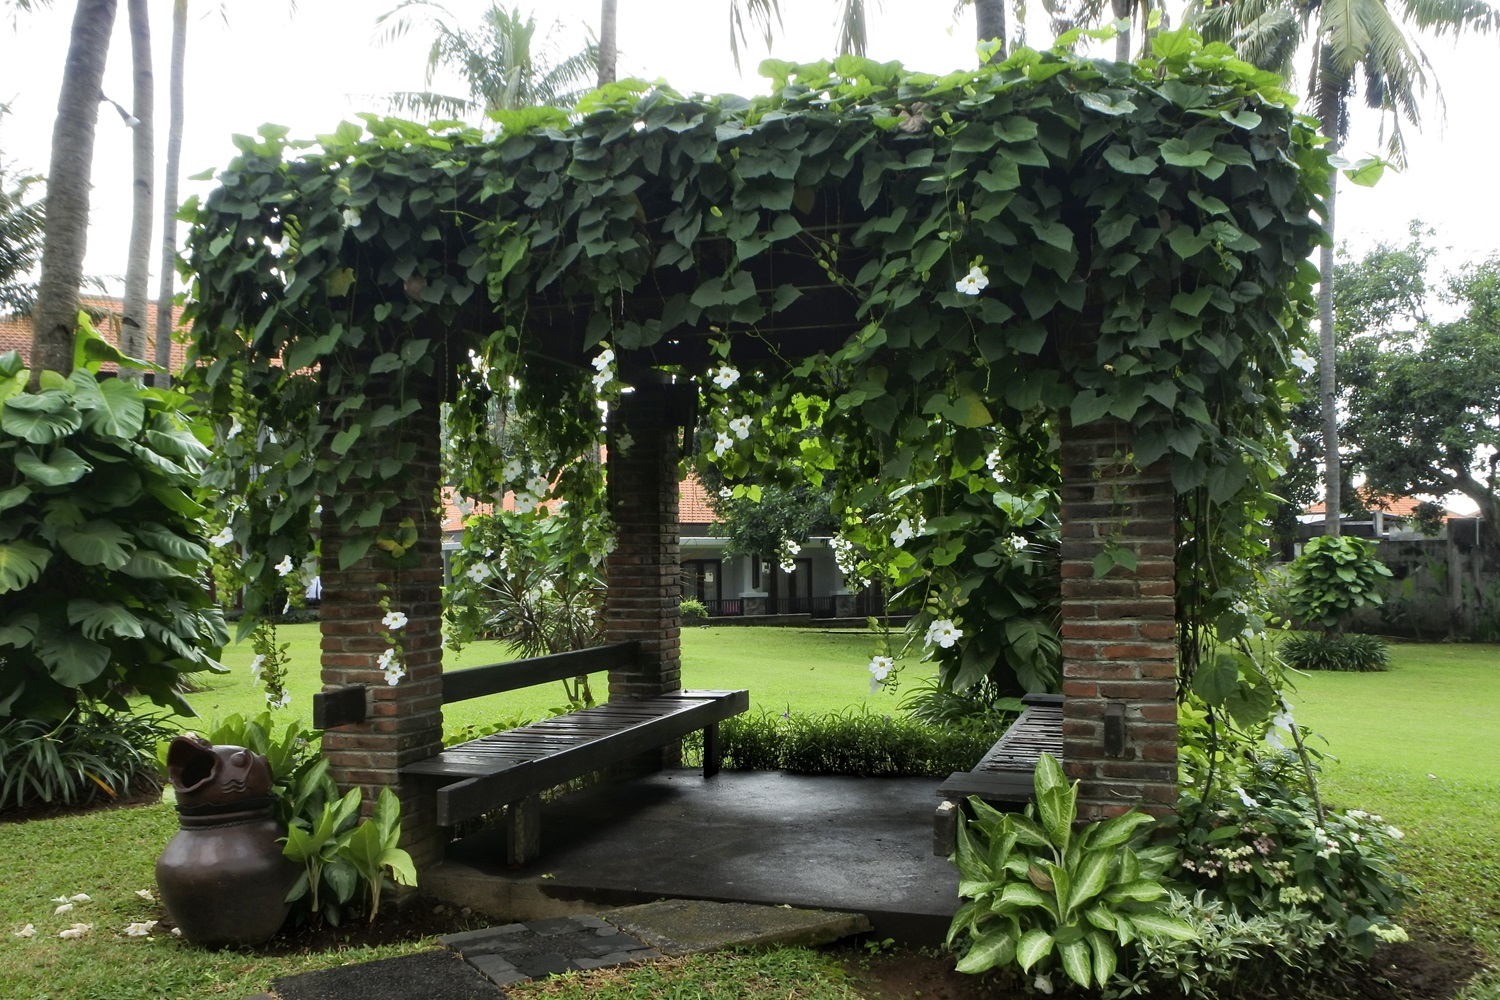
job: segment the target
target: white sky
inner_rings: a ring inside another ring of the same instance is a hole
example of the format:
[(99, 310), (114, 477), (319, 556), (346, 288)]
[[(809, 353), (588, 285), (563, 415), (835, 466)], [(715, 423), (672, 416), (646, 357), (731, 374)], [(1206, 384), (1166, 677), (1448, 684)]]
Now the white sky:
[[(384, 111), (375, 94), (421, 87), (428, 36), (415, 34), (394, 47), (376, 46), (374, 20), (396, 0), (299, 0), (294, 18), (283, 0), (198, 0), (190, 5), (187, 84), (188, 102), (182, 176), (225, 166), (234, 153), (229, 137), (269, 121), (291, 127), (294, 138), (327, 132), (359, 110)], [(1341, 186), (1338, 235), (1359, 249), (1378, 239), (1402, 240), (1409, 219), (1419, 217), (1436, 228), (1449, 265), (1500, 251), (1500, 205), (1485, 167), (1500, 160), (1500, 141), (1489, 122), (1489, 85), (1500, 39), (1424, 42), (1446, 100), (1446, 124), (1429, 95), (1424, 132), (1412, 134), (1411, 168), (1402, 176), (1389, 175), (1374, 191)], [(728, 0), (619, 0), (620, 74), (664, 78), (680, 91), (752, 93), (763, 89), (754, 67), (766, 52), (754, 42), (745, 56), (745, 73), (737, 73), (728, 53)], [(13, 111), (0, 126), (0, 152), (12, 168), (46, 172), (51, 132), (73, 3), (55, 0), (55, 9), (19, 16), (16, 30), (0, 19), (0, 102), (11, 102)], [(871, 56), (902, 60), (909, 68), (940, 71), (974, 64), (972, 11), (954, 19), (952, 0), (885, 0), (871, 22)], [(123, 273), (129, 214), (129, 132), (110, 106), (101, 105), (94, 169), (93, 220), (86, 269), (94, 275)], [(829, 55), (834, 35), (833, 1), (788, 0), (773, 54), (780, 59), (811, 60)], [(520, 6), (538, 8), (540, 22), (558, 21), (567, 52), (580, 48), (585, 28), (597, 24), (598, 0), (519, 1)], [(158, 143), (164, 144), (171, 0), (150, 0), (156, 66)], [(130, 54), (123, 1), (107, 65), (105, 93), (128, 107)], [(1363, 112), (1347, 151), (1351, 157), (1379, 148), (1375, 115)], [(448, 9), (459, 15), (484, 9), (488, 0), (449, 0)], [(1045, 44), (1045, 20), (1033, 15), (1031, 42)], [(183, 197), (206, 186), (184, 181)]]

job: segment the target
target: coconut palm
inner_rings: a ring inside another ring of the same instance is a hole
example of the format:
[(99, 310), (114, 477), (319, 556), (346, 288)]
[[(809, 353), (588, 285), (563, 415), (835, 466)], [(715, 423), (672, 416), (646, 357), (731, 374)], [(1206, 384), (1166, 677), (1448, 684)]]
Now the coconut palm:
[[(1406, 149), (1402, 123), (1421, 127), (1421, 103), (1430, 82), (1441, 109), (1441, 95), (1430, 62), (1413, 38), (1417, 31), (1439, 37), (1464, 31), (1493, 32), (1500, 23), (1500, 12), (1480, 0), (1348, 0), (1337, 4), (1313, 0), (1237, 0), (1200, 10), (1192, 19), (1206, 38), (1231, 42), (1248, 62), (1293, 77), (1295, 55), (1304, 39), (1314, 43), (1312, 64), (1301, 84), (1334, 154), (1340, 150), (1349, 130), (1351, 100), (1360, 90), (1367, 105), (1381, 112), (1389, 128), (1386, 155), (1394, 164), (1404, 165)], [(1335, 184), (1328, 194), (1326, 226), (1330, 237), (1320, 251), (1320, 400), (1323, 414), (1326, 497), (1325, 533), (1340, 534), (1341, 475), (1336, 404), (1336, 341), (1333, 323)]]
[(160, 248), (159, 277), (155, 307), (155, 364), (164, 369), (170, 368), (171, 361), (172, 310), (177, 249), (176, 234), (182, 137), (185, 120), (184, 82), (187, 29), (188, 0), (173, 0), (172, 31), (168, 91), (169, 111), (163, 182), (162, 232)]
[(481, 14), (479, 30), (468, 30), (449, 11), (432, 0), (405, 0), (376, 21), (387, 28), (380, 37), (384, 43), (400, 38), (412, 29), (415, 18), (427, 21), (435, 35), (428, 54), (425, 84), (430, 88), (439, 69), (452, 68), (461, 73), (469, 88), (468, 96), (444, 95), (429, 90), (401, 92), (389, 96), (396, 112), (460, 118), (470, 117), (490, 111), (542, 105), (571, 106), (585, 92), (599, 63), (599, 47), (591, 43), (585, 50), (552, 61), (549, 52), (537, 48), (535, 17), (494, 4)]
[(133, 82), (132, 109), (126, 120), (132, 130), (132, 219), (128, 246), (121, 319), (121, 350), (130, 358), (146, 357), (148, 290), (151, 249), (154, 178), (154, 94), (149, 21), (146, 0), (126, 0), (132, 54)]
[[(44, 220), (44, 201), (35, 193), (42, 187), (40, 175), (12, 174), (4, 162), (0, 160), (0, 315), (29, 313), (34, 303), (36, 289), (32, 274), (41, 254)], [(9, 111), (4, 104), (0, 104), (0, 119)]]
[(33, 379), (38, 379), (42, 370), (70, 373), (90, 209), (90, 176), (103, 72), (117, 9), (116, 0), (78, 0), (72, 25), (52, 139), (48, 180), (46, 222), (37, 300), (33, 315), (33, 342), (31, 356)]

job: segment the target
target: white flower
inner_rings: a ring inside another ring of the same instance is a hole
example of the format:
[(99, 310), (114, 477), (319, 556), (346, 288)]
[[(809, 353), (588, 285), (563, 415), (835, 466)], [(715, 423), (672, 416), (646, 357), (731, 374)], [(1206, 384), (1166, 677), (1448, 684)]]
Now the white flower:
[(493, 574), (488, 565), (484, 563), (475, 563), (466, 570), (465, 575), (470, 581), (477, 584), (481, 584)]
[(1265, 741), (1273, 750), (1282, 751), (1286, 749), (1285, 745), (1277, 730), (1273, 728), (1268, 730), (1265, 736)]
[(989, 452), (986, 458), (986, 466), (989, 470), (994, 471), (1000, 466), (1002, 459), (1001, 451), (998, 447)]
[(234, 539), (233, 531), (229, 527), (225, 527), (208, 539), (210, 544), (217, 548), (221, 548), (232, 543)]
[(801, 552), (801, 547), (799, 543), (791, 540), (784, 541), (784, 550), (791, 555), (795, 555)]
[(875, 681), (880, 682), (886, 680), (894, 666), (894, 659), (889, 656), (876, 655), (867, 666)]
[(226, 440), (233, 440), (241, 431), (242, 427), (236, 416), (232, 416), (230, 426), (226, 433)]
[(983, 270), (976, 264), (970, 269), (968, 273), (955, 284), (955, 290), (961, 294), (976, 296), (989, 285), (989, 281)]
[(539, 474), (530, 478), (525, 485), (528, 492), (539, 498), (545, 497), (550, 491), (550, 484), (548, 480), (545, 476)]
[(514, 503), (516, 512), (522, 514), (528, 514), (534, 511), (538, 502), (536, 498), (523, 491), (515, 494)]
[(1252, 797), (1239, 785), (1234, 785), (1233, 789), (1237, 794), (1244, 806), (1248, 808), (1259, 808), (1259, 803)]
[(601, 392), (606, 388), (613, 379), (613, 375), (610, 371), (604, 370), (596, 373), (592, 378), (594, 388), (596, 393)]
[(496, 121), (491, 121), (484, 128), (481, 135), (482, 142), (486, 144), (490, 144), (498, 140), (503, 131), (501, 124)]
[(722, 456), (733, 447), (733, 440), (728, 433), (718, 432), (716, 439), (714, 449), (716, 456)]
[(712, 380), (717, 387), (722, 390), (728, 390), (740, 377), (740, 373), (732, 367), (725, 365), (713, 371)]
[(1290, 712), (1291, 706), (1287, 705), (1271, 719), (1271, 725), (1284, 730), (1291, 731), (1294, 724), (1293, 718)]
[(1040, 973), (1035, 977), (1033, 985), (1036, 989), (1046, 995), (1051, 995), (1054, 991), (1054, 987), (1050, 975), (1044, 973)]
[(289, 555), (286, 555), (274, 567), (281, 577), (286, 577), (294, 571), (294, 565)]
[(396, 655), (396, 651), (394, 647), (389, 647), (382, 651), (377, 660), (378, 667), (383, 670), (389, 669), (395, 660)]
[(54, 909), (53, 914), (55, 916), (69, 912), (75, 908), (75, 904), (71, 902), (63, 902)]
[(1317, 360), (1300, 348), (1296, 348), (1292, 351), (1290, 362), (1293, 366), (1299, 368), (1306, 374), (1312, 374), (1318, 366)]
[(17, 931), (12, 932), (14, 937), (23, 938), (28, 938), (33, 937), (36, 933), (36, 929), (33, 924), (29, 923)]
[(1296, 458), (1300, 455), (1301, 446), (1295, 435), (1289, 430), (1284, 433), (1284, 440), (1288, 453), (1291, 458)]
[(60, 930), (57, 936), (63, 939), (80, 939), (92, 929), (92, 925), (84, 923), (75, 923), (70, 927), (61, 931)]
[(156, 900), (154, 894), (148, 889), (135, 890), (135, 893), (138, 897), (149, 902), (155, 902)]
[(273, 256), (278, 259), (282, 258), (290, 249), (290, 242), (289, 237), (284, 233), (280, 240), (275, 244), (271, 246), (270, 251)]
[(252, 660), (250, 664), (250, 669), (253, 683), (259, 684), (262, 678), (263, 666), (267, 658), (264, 654), (257, 654)]
[(405, 672), (400, 662), (393, 659), (390, 663), (386, 664), (383, 671), (385, 681), (388, 685), (393, 686), (397, 685), (401, 679), (405, 676)]
[(145, 937), (149, 935), (153, 928), (157, 925), (158, 921), (154, 919), (141, 922), (135, 922), (128, 925), (124, 930), (124, 935), (128, 937)]
[(615, 354), (611, 349), (606, 347), (603, 351), (592, 360), (593, 367), (599, 372), (605, 372), (615, 359)]
[(342, 220), (345, 227), (352, 228), (356, 228), (362, 223), (362, 216), (358, 209), (352, 208), (345, 208), (342, 213)]
[(730, 431), (739, 439), (743, 440), (748, 438), (753, 420), (748, 416), (742, 416), (730, 420), (729, 425)]
[(723, 486), (718, 492), (718, 496), (722, 499), (727, 500), (733, 498), (733, 489), (727, 486)]
[(1007, 539), (1007, 543), (1014, 553), (1018, 553), (1022, 552), (1028, 547), (1028, 541), (1022, 536), (1016, 535), (1012, 535)]
[(963, 634), (962, 630), (956, 627), (954, 621), (947, 619), (936, 620), (930, 624), (924, 639), (924, 645), (930, 645), (936, 642), (941, 648), (951, 648)]
[(398, 610), (393, 610), (386, 613), (381, 619), (381, 623), (384, 628), (394, 631), (403, 628), (408, 622), (408, 618), (405, 613)]
[(901, 547), (914, 536), (914, 531), (912, 523), (907, 518), (902, 518), (895, 529), (891, 534), (892, 543), (897, 547)]
[(627, 431), (619, 434), (616, 439), (616, 451), (622, 456), (627, 455), (633, 447), (634, 441), (633, 436)]
[(268, 692), (266, 695), (266, 700), (269, 708), (274, 709), (279, 709), (287, 707), (290, 703), (291, 698), (289, 690), (282, 689), (278, 695), (274, 695)]
[(502, 468), (501, 472), (502, 478), (506, 481), (511, 481), (519, 479), (523, 475), (524, 469), (522, 463), (518, 458), (512, 457), (506, 461)]

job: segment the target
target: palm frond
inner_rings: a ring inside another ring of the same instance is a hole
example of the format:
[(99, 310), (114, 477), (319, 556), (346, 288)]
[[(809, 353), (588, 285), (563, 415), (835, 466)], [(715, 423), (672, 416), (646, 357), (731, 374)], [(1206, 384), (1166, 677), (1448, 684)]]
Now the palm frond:
[(777, 26), (782, 25), (778, 0), (730, 0), (730, 49), (736, 69), (740, 68), (740, 49), (747, 41), (746, 23), (750, 21), (759, 23), (761, 36), (769, 50), (775, 34), (772, 25), (773, 17)]
[(866, 0), (842, 0), (838, 22), (837, 51), (862, 57), (868, 53), (868, 27), (866, 13)]
[(1403, 12), (1405, 19), (1420, 29), (1427, 31), (1438, 37), (1470, 30), (1488, 34), (1500, 29), (1500, 10), (1480, 0), (1403, 0)]

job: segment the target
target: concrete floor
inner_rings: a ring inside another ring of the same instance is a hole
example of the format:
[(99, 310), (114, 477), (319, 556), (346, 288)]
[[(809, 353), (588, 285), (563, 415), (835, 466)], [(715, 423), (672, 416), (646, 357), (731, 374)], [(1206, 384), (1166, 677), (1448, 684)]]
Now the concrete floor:
[(872, 921), (875, 935), (917, 945), (940, 941), (958, 904), (956, 869), (931, 853), (932, 814), (938, 802), (935, 779), (804, 776), (772, 772), (725, 772), (705, 781), (697, 771), (678, 770), (591, 788), (543, 806), (541, 858), (527, 867), (506, 868), (500, 831), (476, 833), (449, 846), (446, 862), (424, 874), (423, 890), (508, 920), (531, 920), (671, 897), (770, 904), (863, 913)]

